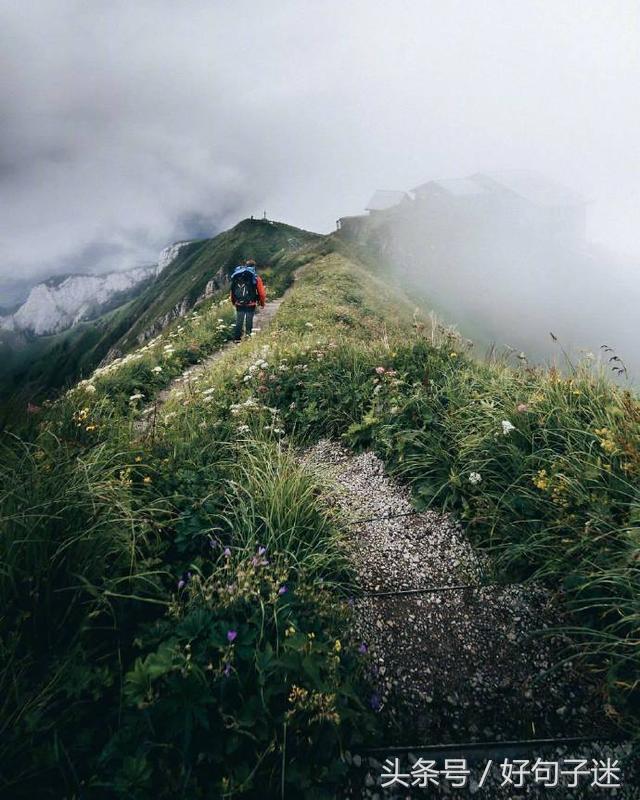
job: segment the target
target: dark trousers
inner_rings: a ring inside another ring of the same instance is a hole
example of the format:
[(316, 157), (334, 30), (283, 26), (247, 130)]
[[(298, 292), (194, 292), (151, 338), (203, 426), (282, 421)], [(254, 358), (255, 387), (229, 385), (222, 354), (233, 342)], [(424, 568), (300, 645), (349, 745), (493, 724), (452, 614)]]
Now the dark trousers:
[(251, 334), (253, 326), (253, 320), (255, 311), (255, 307), (244, 306), (246, 307), (236, 306), (236, 319), (234, 335), (234, 340), (239, 341), (242, 337), (243, 327), (245, 327), (247, 336)]

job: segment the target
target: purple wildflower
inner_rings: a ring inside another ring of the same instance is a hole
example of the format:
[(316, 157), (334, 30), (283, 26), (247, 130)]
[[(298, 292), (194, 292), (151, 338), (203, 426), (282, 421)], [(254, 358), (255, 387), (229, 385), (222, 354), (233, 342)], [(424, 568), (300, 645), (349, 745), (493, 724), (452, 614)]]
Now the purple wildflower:
[(358, 652), (363, 655), (367, 653), (368, 652), (368, 648), (367, 643), (363, 642), (359, 645), (358, 650)]
[(225, 558), (229, 558), (231, 556), (231, 552), (230, 548), (226, 547), (223, 553)]
[(183, 573), (178, 582), (177, 586), (178, 590), (183, 589), (192, 577), (192, 573), (190, 571)]
[(281, 585), (278, 591), (278, 595), (281, 596), (287, 593), (288, 589), (286, 585)]
[(227, 639), (230, 643), (234, 642), (238, 635), (236, 630), (228, 630), (227, 633)]
[(228, 661), (225, 665), (224, 671), (223, 671), (225, 676), (228, 677), (231, 673), (231, 665)]
[(258, 555), (261, 556), (262, 556), (266, 553), (267, 547), (261, 546), (258, 549)]
[(369, 703), (371, 708), (375, 711), (379, 711), (381, 707), (381, 699), (378, 693), (375, 692), (371, 695)]

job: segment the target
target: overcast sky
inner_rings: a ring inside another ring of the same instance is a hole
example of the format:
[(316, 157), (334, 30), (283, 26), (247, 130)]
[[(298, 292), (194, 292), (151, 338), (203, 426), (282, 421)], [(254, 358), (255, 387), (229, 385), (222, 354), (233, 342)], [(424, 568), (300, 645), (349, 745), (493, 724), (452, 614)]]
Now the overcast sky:
[(322, 232), (331, 230), (338, 216), (360, 211), (375, 188), (409, 188), (430, 178), (460, 176), (483, 169), (534, 168), (570, 185), (590, 198), (590, 235), (629, 252), (640, 253), (640, 54), (640, 4), (635, 0), (459, 0), (269, 0), (180, 0), (24, 0), (0, 0), (0, 282), (63, 271), (123, 268), (154, 259), (162, 246), (175, 239), (204, 234), (266, 209), (268, 216)]

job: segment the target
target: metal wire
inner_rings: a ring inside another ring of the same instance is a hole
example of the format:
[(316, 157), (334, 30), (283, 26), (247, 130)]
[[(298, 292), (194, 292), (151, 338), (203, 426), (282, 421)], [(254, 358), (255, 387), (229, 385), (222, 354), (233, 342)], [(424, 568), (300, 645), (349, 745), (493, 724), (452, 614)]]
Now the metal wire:
[(410, 510), (412, 511), (394, 514), (383, 517), (377, 517), (359, 518), (345, 523), (348, 527), (356, 524), (379, 521), (384, 521), (399, 518), (417, 515), (425, 512), (414, 509)]
[[(598, 742), (609, 744), (623, 744), (629, 740), (622, 737), (604, 736), (590, 736), (526, 739), (516, 740), (451, 743), (432, 745), (419, 745), (387, 746), (364, 749), (358, 752), (364, 755), (412, 753), (410, 752), (430, 753), (489, 750), (501, 751), (526, 747), (550, 747), (562, 745), (574, 745)], [(519, 583), (507, 583), (490, 582), (477, 584), (461, 584), (364, 593), (354, 599), (379, 599), (389, 597), (442, 593), (468, 590), (477, 591), (488, 588), (504, 588), (524, 585)], [(347, 526), (372, 522), (385, 521), (419, 515), (424, 512), (413, 509), (411, 511), (388, 515), (358, 518), (347, 522)]]
[(480, 742), (444, 743), (433, 745), (394, 745), (369, 748), (365, 748), (358, 753), (365, 755), (400, 753), (451, 752), (481, 750), (485, 749), (502, 750), (526, 747), (551, 747), (561, 745), (571, 745), (598, 742), (614, 744), (622, 744), (630, 741), (620, 736), (604, 736), (593, 735), (587, 736), (548, 738), (540, 738), (502, 741), (498, 740)]
[(487, 588), (505, 588), (511, 586), (520, 586), (524, 584), (496, 583), (468, 584), (438, 586), (434, 587), (416, 588), (375, 592), (368, 592), (358, 596), (356, 599), (367, 598), (379, 598), (397, 596), (422, 594), (433, 593), (441, 593), (453, 591), (461, 591), (467, 589), (475, 591)]

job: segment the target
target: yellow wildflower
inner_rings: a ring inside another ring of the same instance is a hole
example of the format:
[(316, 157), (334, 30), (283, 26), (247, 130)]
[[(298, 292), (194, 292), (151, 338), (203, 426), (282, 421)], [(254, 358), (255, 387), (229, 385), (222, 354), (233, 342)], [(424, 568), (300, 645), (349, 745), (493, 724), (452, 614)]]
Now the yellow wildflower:
[(548, 487), (549, 483), (546, 469), (540, 469), (537, 473), (533, 480), (534, 485), (539, 489), (545, 491)]
[(290, 694), (288, 699), (291, 704), (295, 704), (306, 700), (309, 694), (307, 690), (294, 684), (291, 688)]

